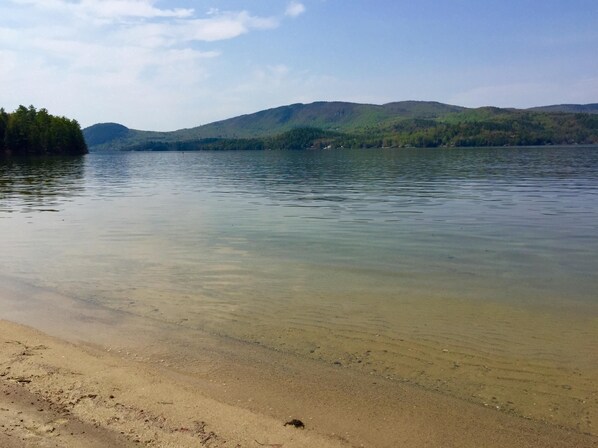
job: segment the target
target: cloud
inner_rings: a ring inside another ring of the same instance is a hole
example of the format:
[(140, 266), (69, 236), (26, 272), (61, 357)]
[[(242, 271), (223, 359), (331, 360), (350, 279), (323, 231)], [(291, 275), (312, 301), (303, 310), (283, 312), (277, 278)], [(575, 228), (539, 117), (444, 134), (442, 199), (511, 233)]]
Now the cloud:
[(100, 121), (120, 121), (132, 127), (156, 129), (172, 129), (195, 124), (196, 117), (212, 109), (201, 104), (215, 101), (213, 84), (216, 62), (224, 53), (213, 44), (258, 31), (274, 29), (281, 25), (282, 15), (255, 15), (247, 11), (227, 11), (212, 9), (202, 15), (192, 9), (159, 7), (160, 2), (152, 0), (8, 0), (0, 2), (0, 84), (11, 88), (0, 89), (0, 105), (10, 110), (22, 103), (48, 108), (51, 112), (76, 117), (84, 126)]
[(174, 17), (179, 18), (189, 17), (193, 15), (194, 10), (181, 8), (171, 9), (161, 9), (154, 6), (155, 0), (81, 0), (77, 2), (62, 0), (9, 0), (13, 3), (25, 6), (32, 6), (39, 9), (50, 10), (73, 13), (80, 17), (90, 17), (110, 19), (129, 18), (133, 17), (144, 18)]
[(291, 17), (296, 17), (304, 13), (306, 9), (304, 5), (300, 2), (292, 1), (287, 7), (285, 14), (286, 16)]
[(161, 9), (153, 6), (154, 1), (144, 0), (82, 0), (82, 2), (74, 7), (81, 13), (92, 17), (109, 18), (124, 18), (128, 17), (147, 18), (161, 18), (168, 17), (183, 18), (192, 16), (194, 12), (193, 9), (184, 9), (180, 8), (174, 9)]
[[(181, 8), (169, 9), (161, 9), (154, 6), (155, 0), (82, 0), (75, 2), (64, 0), (9, 0), (9, 2), (23, 7), (29, 7), (36, 11), (59, 13), (64, 21), (76, 18), (94, 26), (116, 25), (120, 24), (129, 27), (137, 26), (141, 24), (158, 23), (165, 34), (186, 40), (214, 41), (234, 38), (253, 30), (263, 30), (277, 28), (280, 24), (280, 19), (274, 16), (264, 17), (252, 15), (247, 11), (223, 11), (213, 8), (207, 11), (204, 18), (197, 18), (194, 10)], [(302, 5), (292, 3), (289, 8), (293, 5), (303, 8)], [(171, 19), (170, 21), (156, 20), (158, 19)]]
[(274, 18), (263, 18), (252, 16), (245, 11), (235, 13), (227, 13), (216, 15), (212, 14), (210, 18), (204, 19), (188, 20), (184, 25), (177, 28), (181, 31), (180, 38), (186, 40), (197, 40), (209, 42), (234, 38), (253, 30), (259, 30), (272, 29), (279, 26), (278, 20)]

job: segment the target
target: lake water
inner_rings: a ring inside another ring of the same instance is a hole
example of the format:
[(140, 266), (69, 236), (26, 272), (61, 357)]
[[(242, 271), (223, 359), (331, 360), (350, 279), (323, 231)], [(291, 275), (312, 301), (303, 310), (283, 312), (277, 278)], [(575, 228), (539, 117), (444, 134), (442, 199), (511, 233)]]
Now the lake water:
[(114, 309), (213, 333), (415, 384), (506, 411), (596, 433), (598, 414), (598, 147), (547, 147), (539, 148), (333, 150), (296, 152), (96, 153), (77, 159), (0, 160), (0, 263), (2, 275)]

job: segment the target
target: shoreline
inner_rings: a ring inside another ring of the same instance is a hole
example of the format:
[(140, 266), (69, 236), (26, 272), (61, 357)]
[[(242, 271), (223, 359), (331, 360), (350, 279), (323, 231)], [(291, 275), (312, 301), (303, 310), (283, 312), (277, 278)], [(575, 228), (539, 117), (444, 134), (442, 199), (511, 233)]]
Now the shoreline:
[[(95, 428), (98, 437), (116, 437), (116, 446), (223, 446), (274, 446), (369, 447), (470, 446), (589, 447), (598, 444), (598, 437), (518, 417), (410, 385), (396, 382), (266, 349), (260, 346), (217, 337), (197, 331), (174, 332), (149, 319), (117, 312), (30, 287), (19, 291), (9, 285), (0, 294), (1, 318), (17, 322), (0, 321), (0, 383), (3, 389), (0, 400), (2, 427), (0, 442), (11, 439), (12, 446), (51, 446), (62, 433), (61, 446), (95, 446), (93, 440), (78, 440), (69, 445), (70, 431), (63, 430), (63, 423), (54, 425), (54, 430), (40, 435), (39, 428), (61, 419), (40, 418), (36, 405), (21, 413), (38, 417), (39, 422), (23, 432), (14, 428), (15, 406), (3, 392), (19, 390), (27, 399), (15, 402), (25, 409), (31, 394), (61, 412), (68, 411), (67, 425)], [(305, 431), (283, 425), (293, 417), (305, 422)], [(18, 445), (43, 440), (47, 445)], [(14, 436), (7, 435), (11, 427)]]

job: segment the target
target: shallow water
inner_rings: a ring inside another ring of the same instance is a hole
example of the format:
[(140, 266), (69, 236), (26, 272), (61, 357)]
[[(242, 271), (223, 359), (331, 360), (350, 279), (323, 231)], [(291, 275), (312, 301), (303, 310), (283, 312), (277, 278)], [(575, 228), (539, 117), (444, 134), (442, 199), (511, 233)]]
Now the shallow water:
[(290, 152), (107, 153), (66, 160), (0, 160), (0, 264), (3, 274), (88, 301), (158, 319), (258, 343), (273, 348), (420, 385), (510, 412), (593, 432), (598, 420), (598, 280), (598, 148), (528, 148)]

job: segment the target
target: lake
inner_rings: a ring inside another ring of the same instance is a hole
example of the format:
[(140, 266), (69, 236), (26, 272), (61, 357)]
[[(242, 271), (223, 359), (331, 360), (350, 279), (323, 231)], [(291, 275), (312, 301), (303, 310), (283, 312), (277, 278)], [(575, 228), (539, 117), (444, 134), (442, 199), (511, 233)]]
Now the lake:
[(598, 147), (545, 147), (531, 148), (406, 149), (171, 153), (95, 153), (76, 159), (0, 160), (0, 264), (3, 276), (106, 307), (173, 324), (182, 331), (189, 327), (402, 382), (407, 382), (504, 411), (594, 433), (598, 415)]

